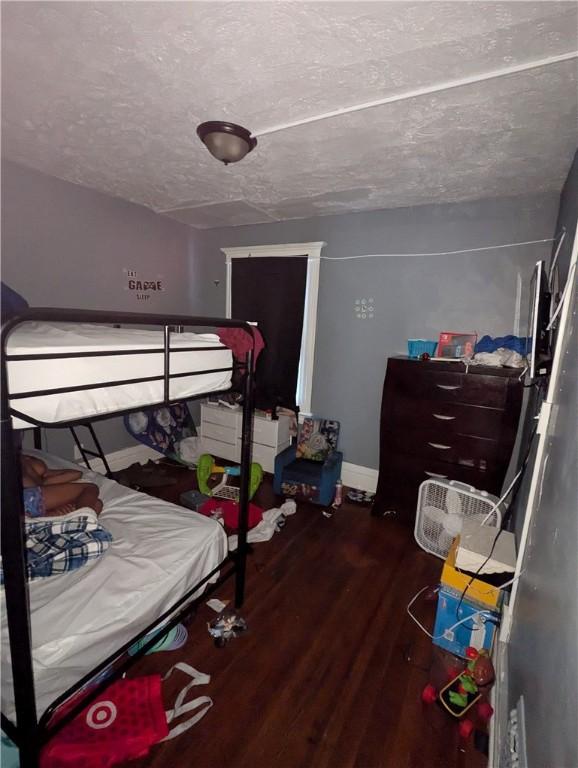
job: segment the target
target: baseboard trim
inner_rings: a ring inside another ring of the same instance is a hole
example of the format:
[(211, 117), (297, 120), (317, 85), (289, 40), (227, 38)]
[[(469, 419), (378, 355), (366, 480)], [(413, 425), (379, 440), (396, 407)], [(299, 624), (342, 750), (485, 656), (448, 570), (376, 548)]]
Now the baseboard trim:
[(373, 493), (377, 490), (378, 470), (347, 462), (343, 462), (342, 467), (342, 481), (344, 485), (354, 488)]
[[(116, 472), (121, 470), (129, 466), (134, 463), (146, 463), (149, 459), (157, 460), (162, 456), (159, 452), (145, 445), (140, 444), (106, 454), (111, 471)], [(101, 474), (105, 474), (105, 469), (102, 460), (89, 457), (92, 470)], [(74, 460), (80, 463), (84, 463), (82, 457), (76, 445), (74, 451)]]

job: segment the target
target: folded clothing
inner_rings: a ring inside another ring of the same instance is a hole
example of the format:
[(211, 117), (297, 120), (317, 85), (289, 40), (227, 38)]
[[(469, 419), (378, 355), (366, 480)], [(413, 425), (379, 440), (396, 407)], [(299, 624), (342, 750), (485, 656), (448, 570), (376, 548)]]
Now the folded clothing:
[(476, 353), (469, 363), (474, 364), (494, 366), (500, 367), (523, 368), (526, 364), (526, 359), (520, 354), (513, 350), (505, 348), (499, 348), (492, 352), (484, 352)]
[(521, 355), (525, 355), (528, 347), (529, 339), (512, 335), (493, 338), (488, 335), (484, 335), (477, 343), (475, 349), (475, 353), (491, 353), (501, 348), (512, 350)]
[[(97, 515), (92, 509), (84, 508), (60, 517), (39, 517), (25, 522), (26, 545), (26, 565), (29, 579), (43, 578), (76, 569), (104, 554), (112, 540), (112, 535), (97, 522)], [(0, 583), (4, 582), (3, 568), (0, 566)]]

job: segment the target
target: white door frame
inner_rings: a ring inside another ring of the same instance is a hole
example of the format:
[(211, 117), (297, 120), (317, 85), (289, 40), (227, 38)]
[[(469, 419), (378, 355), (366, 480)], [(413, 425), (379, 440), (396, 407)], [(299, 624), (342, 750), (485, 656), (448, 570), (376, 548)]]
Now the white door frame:
[(231, 288), (232, 258), (285, 257), (307, 257), (307, 272), (302, 336), (297, 399), (301, 412), (306, 415), (311, 415), (311, 406), (316, 330), (320, 261), (321, 249), (327, 244), (321, 240), (317, 242), (231, 247), (221, 249), (226, 258), (226, 317), (231, 318)]

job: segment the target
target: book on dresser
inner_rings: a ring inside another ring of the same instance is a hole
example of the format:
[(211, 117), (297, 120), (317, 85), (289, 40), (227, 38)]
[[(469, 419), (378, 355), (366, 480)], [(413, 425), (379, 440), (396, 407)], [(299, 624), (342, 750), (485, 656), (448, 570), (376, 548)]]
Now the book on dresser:
[[(201, 423), (200, 432), (202, 440), (203, 451), (225, 460), (239, 463), (241, 455), (242, 413), (240, 408), (230, 408), (213, 402), (202, 402), (201, 407)], [(275, 456), (285, 449), (291, 442), (290, 427), (290, 418), (284, 413), (274, 420), (264, 412), (255, 411), (253, 418), (252, 461), (259, 463), (265, 472), (274, 473)]]
[(499, 496), (515, 442), (522, 401), (522, 386), (519, 369), (484, 366), (466, 366), (462, 363), (417, 360), (401, 357), (388, 358), (381, 407), (379, 477), (372, 515), (393, 514), (409, 524), (414, 525), (419, 485), (430, 477), (457, 480)]

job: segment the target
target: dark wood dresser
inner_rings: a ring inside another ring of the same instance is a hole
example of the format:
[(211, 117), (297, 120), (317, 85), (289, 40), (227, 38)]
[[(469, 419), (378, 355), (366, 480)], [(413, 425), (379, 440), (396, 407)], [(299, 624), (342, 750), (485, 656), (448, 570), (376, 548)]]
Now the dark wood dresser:
[(465, 366), (462, 362), (423, 361), (395, 357), (388, 360), (381, 407), (379, 480), (372, 515), (393, 514), (413, 526), (419, 486), (427, 478), (441, 478), (461, 481), (499, 496), (515, 441), (522, 400), (523, 387), (519, 380), (520, 370), (482, 366)]

